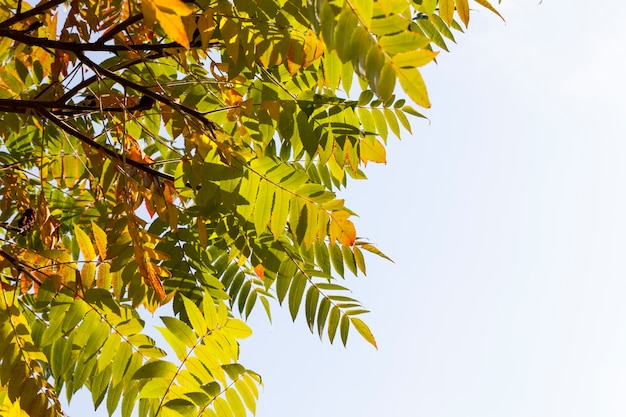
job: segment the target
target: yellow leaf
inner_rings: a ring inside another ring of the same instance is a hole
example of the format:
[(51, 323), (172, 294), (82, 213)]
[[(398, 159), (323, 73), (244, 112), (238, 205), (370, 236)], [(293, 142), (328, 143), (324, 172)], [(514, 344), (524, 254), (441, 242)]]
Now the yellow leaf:
[(419, 67), (425, 65), (434, 60), (438, 53), (438, 52), (425, 49), (419, 49), (410, 51), (397, 54), (393, 56), (392, 61), (395, 66), (402, 68), (414, 68)]
[(370, 136), (366, 136), (360, 141), (359, 150), (359, 154), (360, 158), (366, 165), (368, 161), (378, 163), (386, 163), (386, 152), (385, 148), (379, 140), (374, 137)]
[(189, 40), (181, 16), (188, 16), (193, 11), (186, 4), (179, 0), (144, 0), (142, 3), (142, 10), (147, 22), (158, 22), (161, 27), (168, 36), (174, 41), (178, 43), (186, 49), (190, 49)]
[(165, 13), (172, 14), (179, 16), (189, 16), (193, 11), (193, 9), (181, 0), (147, 0), (153, 2), (156, 7)]
[(410, 6), (411, 2), (406, 0), (379, 0), (378, 2), (381, 9), (386, 16), (393, 14), (399, 15), (404, 13)]
[(414, 68), (404, 69), (398, 68), (397, 71), (398, 79), (405, 93), (417, 104), (425, 108), (430, 108), (430, 103), (427, 92), (425, 83), (418, 70)]
[(86, 262), (91, 262), (95, 260), (96, 254), (92, 243), (88, 235), (76, 224), (74, 224), (74, 230), (76, 239), (81, 252)]
[(106, 259), (107, 243), (107, 236), (105, 231), (101, 228), (96, 223), (92, 221), (92, 229), (94, 237), (96, 247), (100, 256), (101, 261)]
[(329, 233), (331, 244), (338, 240), (342, 245), (351, 246), (354, 244), (356, 237), (356, 229), (352, 221), (347, 218), (351, 215), (346, 211), (340, 210), (331, 212), (331, 221), (329, 227)]
[(304, 49), (303, 66), (307, 67), (320, 58), (321, 58), (324, 52), (324, 43), (311, 31), (309, 31), (306, 36), (304, 40)]
[(442, 19), (450, 26), (452, 22), (454, 13), (454, 0), (439, 0), (439, 14)]
[(455, 2), (457, 13), (464, 24), (467, 28), (469, 22), (470, 16), (470, 14), (468, 0), (455, 0)]

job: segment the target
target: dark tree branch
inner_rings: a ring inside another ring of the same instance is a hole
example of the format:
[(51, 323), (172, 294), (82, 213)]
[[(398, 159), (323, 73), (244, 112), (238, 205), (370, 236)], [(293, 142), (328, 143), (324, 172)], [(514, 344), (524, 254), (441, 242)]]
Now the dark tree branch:
[(212, 132), (218, 127), (201, 112), (181, 104), (175, 102), (171, 99), (154, 92), (148, 88), (126, 79), (99, 65), (92, 61), (80, 52), (76, 52), (77, 58), (97, 74), (103, 75), (112, 80), (117, 82), (123, 86), (139, 92), (148, 97), (152, 98), (157, 101), (170, 107), (182, 114), (187, 114), (193, 117), (199, 121)]
[(10, 27), (14, 24), (25, 20), (33, 16), (44, 13), (48, 10), (57, 6), (60, 4), (65, 2), (65, 0), (51, 0), (23, 13), (19, 13), (12, 17), (0, 23), (0, 29), (6, 29)]
[[(156, 59), (165, 56), (162, 51), (157, 51), (149, 55), (120, 63), (108, 69), (111, 71), (117, 71), (123, 69), (128, 68), (146, 61)], [(97, 81), (99, 77), (96, 75), (92, 75), (94, 76), (89, 77), (70, 89), (56, 101), (61, 104), (65, 102), (73, 97), (79, 92), (90, 85)]]
[(111, 39), (117, 34), (133, 24), (137, 23), (143, 19), (143, 13), (138, 14), (130, 17), (124, 21), (119, 23), (101, 36), (94, 44), (102, 45), (107, 41)]
[(31, 36), (19, 31), (4, 29), (0, 28), (0, 37), (6, 37), (31, 46), (38, 46), (44, 48), (64, 50), (75, 53), (85, 51), (113, 52), (136, 51), (161, 51), (170, 48), (182, 48), (180, 44), (174, 42), (162, 44), (118, 45), (111, 45), (92, 43), (82, 43), (61, 41), (35, 37)]
[(171, 181), (176, 180), (173, 176), (154, 169), (148, 164), (135, 161), (118, 153), (104, 145), (97, 142), (92, 138), (82, 133), (72, 126), (64, 121), (61, 120), (45, 108), (41, 107), (35, 110), (56, 125), (66, 133), (77, 138), (85, 144), (100, 151), (116, 162), (123, 164), (127, 164), (136, 168), (150, 175)]
[(34, 282), (41, 286), (43, 282), (33, 274), (30, 267), (24, 264), (19, 260), (14, 257), (1, 248), (0, 251), (0, 256), (5, 259), (19, 272), (24, 274)]
[(58, 101), (17, 100), (15, 99), (0, 99), (0, 111), (18, 113), (24, 113), (20, 110), (31, 109), (35, 110), (41, 108), (51, 109), (50, 112), (57, 116), (73, 116), (96, 112), (130, 112), (140, 110), (148, 110), (147, 101), (140, 102), (133, 106), (129, 107), (107, 107), (89, 106), (71, 105), (63, 104)]

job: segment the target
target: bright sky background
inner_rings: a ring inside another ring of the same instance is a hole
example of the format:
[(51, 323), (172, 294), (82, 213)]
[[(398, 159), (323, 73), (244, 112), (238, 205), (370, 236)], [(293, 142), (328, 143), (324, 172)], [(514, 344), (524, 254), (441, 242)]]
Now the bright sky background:
[[(347, 350), (311, 335), (302, 317), (292, 324), (287, 310), (275, 309), (271, 326), (259, 308), (250, 321), (256, 334), (242, 343), (242, 364), (262, 374), (265, 386), (258, 405), (257, 417), (492, 417), (609, 417), (626, 415), (626, 120), (625, 1), (609, 0), (591, 8), (584, 0), (505, 0), (500, 9), (508, 23), (483, 10), (473, 14), (468, 33), (459, 35), (451, 53), (441, 53), (438, 62), (423, 70), (434, 107), (426, 112), (431, 122), (415, 120), (413, 136), (389, 142), (388, 165), (368, 168), (369, 181), (351, 183), (346, 195), (348, 206), (361, 215), (357, 230), (395, 260), (394, 264), (369, 256), (368, 278), (351, 279), (347, 284), (372, 313), (364, 317), (378, 338), (378, 352), (352, 331)], [(92, 407), (73, 403), (69, 414), (76, 417)]]

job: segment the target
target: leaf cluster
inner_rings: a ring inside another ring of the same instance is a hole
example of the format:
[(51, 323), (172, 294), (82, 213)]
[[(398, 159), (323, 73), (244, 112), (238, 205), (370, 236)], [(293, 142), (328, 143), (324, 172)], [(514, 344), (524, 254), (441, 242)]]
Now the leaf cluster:
[[(0, 3), (0, 263), (0, 411), (17, 414), (65, 415), (58, 398), (63, 394), (69, 402), (80, 388), (88, 388), (95, 406), (127, 416), (137, 409), (141, 416), (172, 415), (243, 416), (254, 411), (261, 378), (238, 363), (239, 341), (251, 333), (244, 321), (260, 305), (271, 321), (274, 307), (284, 305), (294, 321), (300, 316), (313, 333), (346, 344), (351, 328), (376, 347), (375, 337), (360, 316), (368, 311), (351, 295), (347, 278), (366, 274), (366, 252), (389, 259), (373, 245), (357, 235), (353, 212), (337, 194), (352, 180), (366, 179), (363, 169), (368, 163), (386, 163), (387, 139), (412, 133), (411, 117), (424, 117), (414, 108), (431, 106), (419, 68), (435, 60), (439, 50), (469, 23), (469, 0), (318, 0), (195, 0), (108, 0), (97, 2), (50, 0), (34, 5), (18, 0)], [(153, 313), (170, 303), (175, 317), (162, 317), (162, 346), (146, 334), (141, 308)], [(478, 4), (498, 13), (486, 0), (476, 0)], [(402, 88), (406, 99), (395, 95)]]

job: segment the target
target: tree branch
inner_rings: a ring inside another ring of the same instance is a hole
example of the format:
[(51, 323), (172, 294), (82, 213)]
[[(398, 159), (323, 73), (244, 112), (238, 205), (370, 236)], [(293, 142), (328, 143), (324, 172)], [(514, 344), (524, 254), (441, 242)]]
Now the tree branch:
[(136, 168), (150, 175), (171, 181), (176, 181), (173, 176), (157, 170), (144, 163), (138, 162), (118, 153), (102, 144), (98, 143), (92, 138), (82, 133), (72, 126), (64, 121), (61, 120), (45, 108), (41, 107), (35, 110), (56, 125), (65, 132), (75, 137), (87, 145), (102, 152), (118, 163), (127, 164)]
[(92, 61), (80, 52), (75, 52), (78, 59), (93, 70), (97, 74), (105, 75), (107, 77), (126, 87), (142, 93), (142, 94), (170, 107), (182, 114), (187, 114), (193, 117), (199, 121), (212, 132), (217, 129), (217, 127), (214, 122), (210, 120), (202, 113), (196, 110), (181, 104), (177, 103), (170, 99), (154, 92), (148, 88), (126, 79), (99, 65)]
[(103, 44), (107, 41), (111, 39), (118, 33), (124, 30), (131, 25), (139, 22), (143, 17), (143, 13), (138, 14), (130, 17), (124, 21), (118, 24), (102, 35), (94, 44)]
[(32, 280), (34, 282), (39, 285), (43, 285), (42, 281), (33, 274), (28, 266), (24, 264), (20, 261), (2, 249), (0, 249), (0, 256), (8, 261), (17, 271), (22, 273)]
[(71, 105), (63, 104), (58, 101), (17, 100), (15, 99), (0, 99), (0, 111), (16, 113), (23, 113), (23, 109), (31, 109), (36, 110), (42, 108), (51, 109), (50, 112), (57, 116), (70, 116), (79, 115), (87, 113), (100, 112), (131, 112), (139, 110), (148, 110), (147, 103), (142, 101), (131, 107), (107, 107), (89, 106)]
[[(19, 31), (4, 29), (0, 28), (0, 37), (6, 37), (31, 46), (38, 46), (44, 48), (64, 50), (76, 53), (84, 51), (115, 52), (134, 51), (161, 51), (170, 48), (183, 48), (180, 44), (174, 42), (162, 44), (116, 45), (110, 45), (94, 43), (82, 43), (61, 41), (35, 37), (31, 36)], [(219, 45), (218, 43), (209, 46), (213, 47)]]
[[(158, 51), (149, 55), (120, 63), (114, 66), (109, 69), (111, 71), (116, 71), (128, 68), (148, 60), (158, 59), (159, 58), (165, 56), (163, 51)], [(98, 80), (98, 75), (94, 75), (89, 77), (70, 89), (59, 98), (56, 102), (64, 103), (75, 95), (80, 91)]]
[(14, 24), (20, 22), (29, 18), (45, 12), (49, 9), (56, 7), (60, 4), (65, 2), (65, 0), (51, 0), (23, 13), (19, 13), (12, 17), (0, 23), (0, 29), (5, 29), (10, 27)]

